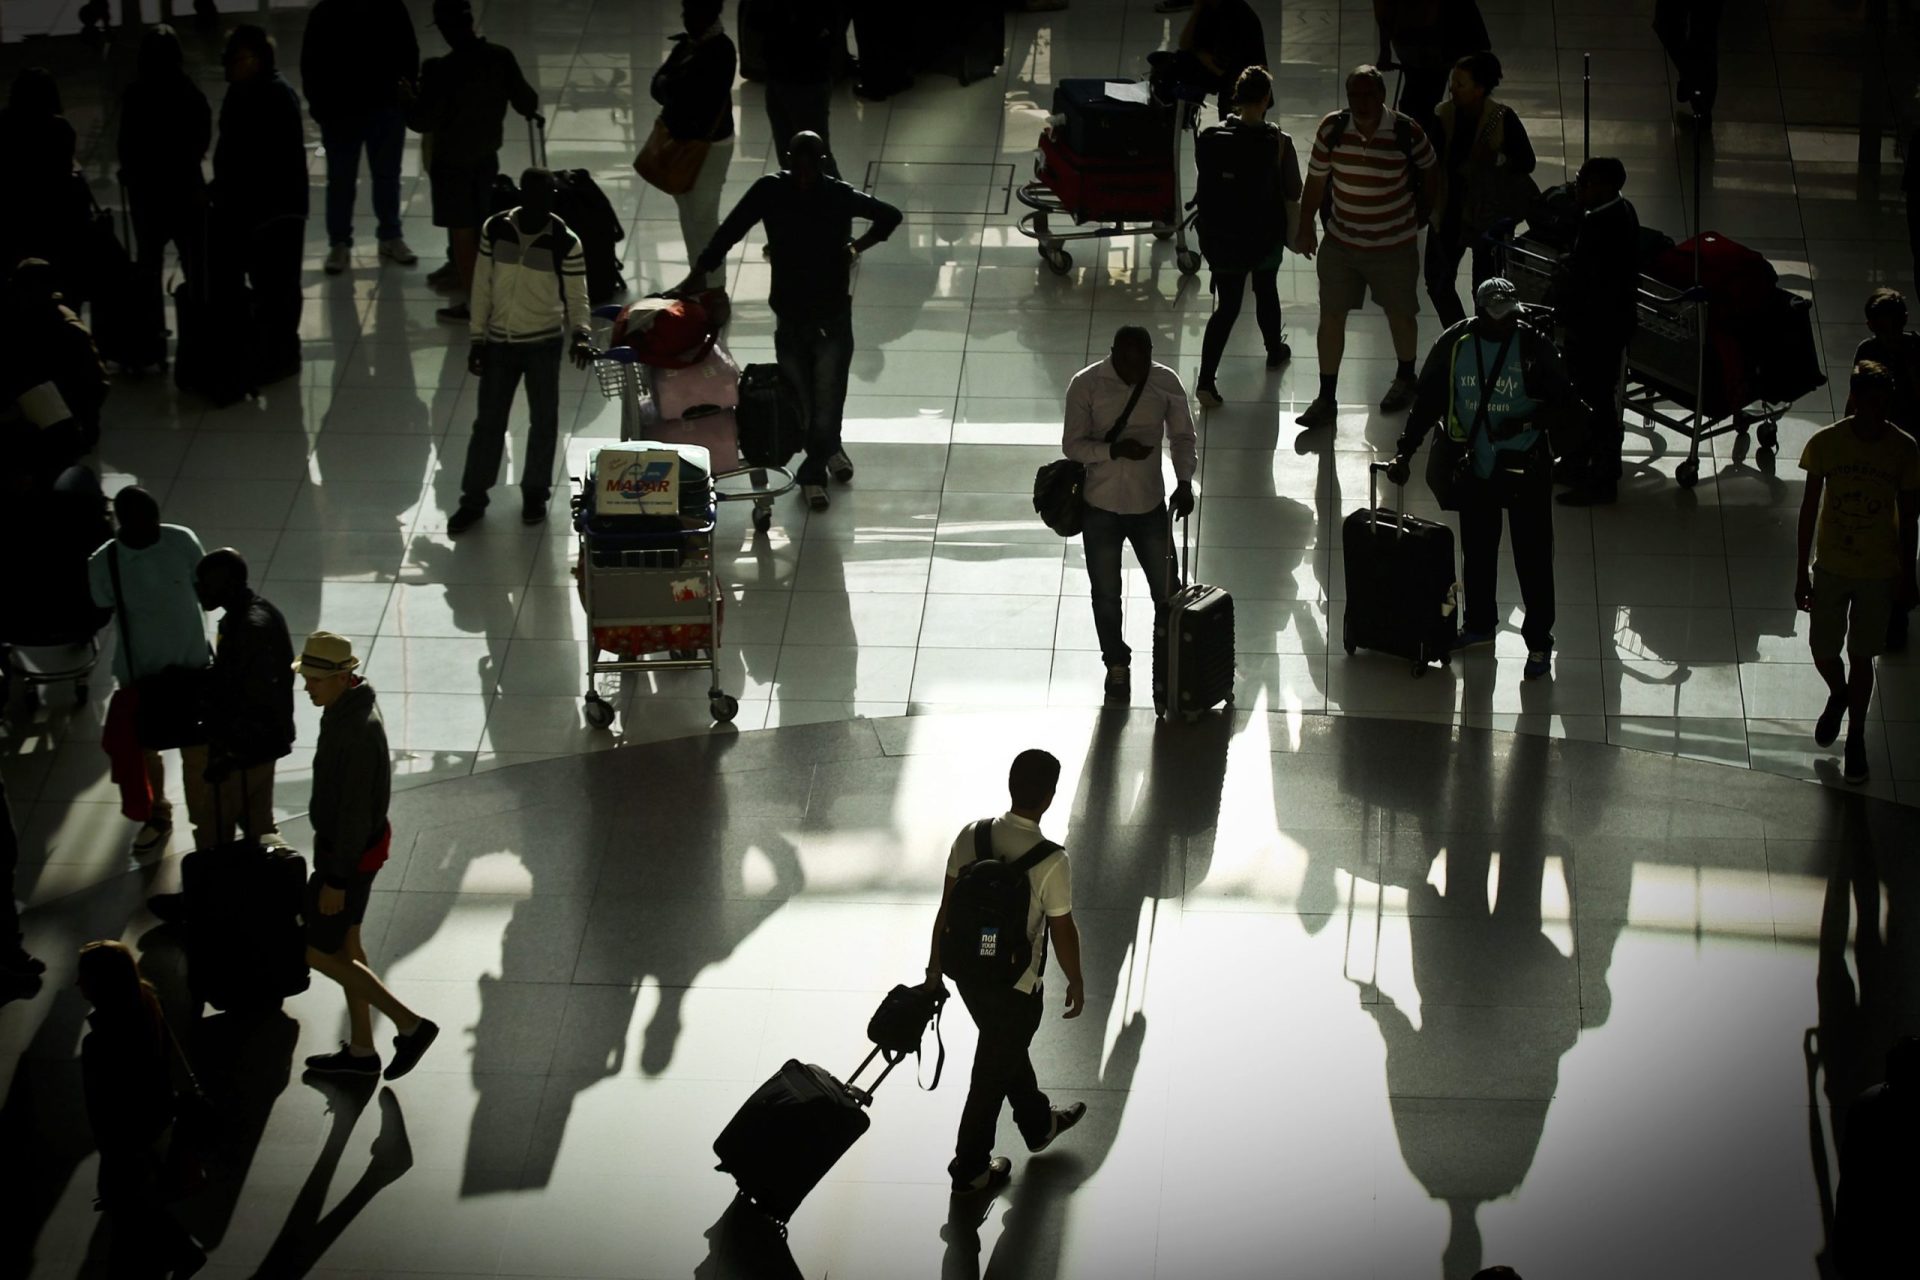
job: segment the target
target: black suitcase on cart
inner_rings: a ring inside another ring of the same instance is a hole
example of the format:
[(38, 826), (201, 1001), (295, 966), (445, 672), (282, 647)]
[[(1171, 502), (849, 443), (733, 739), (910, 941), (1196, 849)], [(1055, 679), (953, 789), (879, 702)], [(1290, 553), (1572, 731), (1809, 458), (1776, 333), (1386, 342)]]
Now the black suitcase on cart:
[(807, 428), (804, 406), (796, 387), (776, 363), (748, 364), (741, 373), (736, 414), (739, 457), (752, 467), (783, 467), (804, 445)]
[(1182, 521), (1180, 579), (1177, 589), (1169, 592), (1167, 605), (1156, 619), (1153, 660), (1153, 688), (1156, 713), (1165, 717), (1178, 713), (1190, 720), (1215, 705), (1231, 704), (1235, 669), (1234, 610), (1232, 596), (1222, 588), (1187, 582), (1187, 525)]
[(1150, 161), (1165, 157), (1170, 164), (1173, 145), (1173, 119), (1170, 107), (1121, 101), (1106, 96), (1106, 78), (1068, 78), (1056, 84), (1051, 113), (1063, 118), (1053, 126), (1056, 138), (1078, 156), (1093, 159)]
[(752, 1200), (760, 1211), (776, 1221), (785, 1224), (808, 1194), (871, 1126), (867, 1110), (877, 1089), (900, 1059), (890, 1059), (869, 1090), (851, 1084), (883, 1050), (874, 1048), (846, 1083), (821, 1067), (790, 1059), (748, 1099), (713, 1143), (719, 1170), (733, 1176), (741, 1194)]
[(1456, 576), (1453, 533), (1449, 526), (1379, 507), (1373, 481), (1386, 464), (1370, 465), (1370, 508), (1352, 513), (1344, 520), (1342, 534), (1347, 600), (1344, 617), (1345, 649), (1350, 656), (1360, 647), (1397, 655), (1413, 663), (1413, 675), (1423, 675), (1429, 662), (1448, 666), (1457, 631)]
[(310, 981), (302, 923), (308, 875), (305, 858), (289, 849), (266, 847), (250, 835), (213, 849), (190, 852), (182, 859), (182, 885), (187, 906), (186, 949), (189, 993), (196, 1004), (225, 1011), (260, 1012), (278, 1008), (282, 1000), (306, 990)]

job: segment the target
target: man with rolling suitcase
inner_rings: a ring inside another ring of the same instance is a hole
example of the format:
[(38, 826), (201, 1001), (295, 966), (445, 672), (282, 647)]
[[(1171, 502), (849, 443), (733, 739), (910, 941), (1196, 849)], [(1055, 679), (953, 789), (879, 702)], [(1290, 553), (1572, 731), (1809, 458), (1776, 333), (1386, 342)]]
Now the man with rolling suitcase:
[[(1187, 517), (1195, 507), (1191, 484), (1197, 465), (1197, 436), (1185, 391), (1175, 370), (1154, 362), (1151, 335), (1144, 327), (1128, 325), (1116, 330), (1108, 359), (1077, 372), (1067, 388), (1062, 449), (1066, 457), (1085, 466), (1082, 536), (1095, 624), (1106, 674), (1105, 697), (1123, 703), (1130, 695), (1130, 647), (1124, 639), (1121, 576), (1122, 547), (1130, 544), (1146, 578), (1156, 610), (1165, 605), (1170, 571), (1169, 504), (1175, 517)], [(1167, 441), (1177, 485), (1169, 499), (1165, 494), (1160, 453), (1162, 440)]]
[(991, 1191), (1010, 1180), (1011, 1160), (991, 1153), (1002, 1105), (1009, 1103), (1029, 1151), (1038, 1154), (1086, 1115), (1083, 1101), (1055, 1109), (1038, 1086), (1029, 1050), (1045, 1010), (1042, 982), (1050, 942), (1066, 979), (1064, 1018), (1078, 1017), (1085, 1005), (1078, 932), (1072, 914), (1070, 865), (1064, 848), (1044, 838), (1038, 825), (1055, 797), (1061, 763), (1046, 751), (1031, 748), (1015, 756), (1009, 771), (1010, 810), (1004, 815), (971, 823), (957, 835), (948, 858), (945, 886), (934, 926), (925, 986), (936, 995), (944, 990), (943, 977), (952, 976), (980, 1034), (949, 1175), (955, 1195)]

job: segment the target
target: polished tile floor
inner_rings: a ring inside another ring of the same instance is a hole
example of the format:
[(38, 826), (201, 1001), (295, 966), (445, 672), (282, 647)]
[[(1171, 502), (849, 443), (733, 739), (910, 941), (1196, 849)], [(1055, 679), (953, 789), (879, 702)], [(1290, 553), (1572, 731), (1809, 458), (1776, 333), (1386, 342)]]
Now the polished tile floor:
[[(790, 1051), (848, 1070), (871, 992), (912, 971), (936, 850), (991, 794), (1018, 724), (1059, 739), (1097, 821), (1226, 842), (1212, 856), (1085, 872), (1100, 972), (1139, 986), (1130, 1004), (1043, 1039), (1050, 1080), (1131, 1095), (1124, 1131), (1098, 1107), (1082, 1164), (1024, 1175), (1007, 1219), (948, 1223), (932, 1183), (957, 1099), (890, 1086), (884, 1123), (795, 1229), (804, 1274), (930, 1274), (944, 1238), (951, 1273), (1036, 1274), (1435, 1274), (1485, 1253), (1583, 1275), (1651, 1214), (1708, 1274), (1802, 1275), (1819, 1244), (1798, 1044), (1812, 1013), (1814, 943), (1846, 824), (1894, 811), (1779, 780), (1833, 781), (1837, 759), (1809, 742), (1822, 694), (1790, 596), (1799, 445), (1836, 412), (1830, 387), (1793, 406), (1775, 471), (1717, 438), (1691, 491), (1673, 482), (1684, 440), (1636, 433), (1621, 506), (1557, 517), (1558, 643), (1553, 682), (1522, 684), (1520, 636), (1415, 682), (1397, 661), (1344, 655), (1337, 528), (1400, 427), (1371, 409), (1392, 369), (1379, 314), (1354, 321), (1332, 442), (1292, 428), (1315, 384), (1313, 274), (1291, 259), (1281, 278), (1294, 364), (1268, 375), (1247, 316), (1219, 379), (1229, 404), (1204, 418), (1193, 572), (1236, 593), (1239, 612), (1238, 732), (1201, 761), (1131, 717), (1092, 719), (1101, 682), (1079, 552), (1035, 523), (1027, 496), (1034, 466), (1055, 456), (1064, 381), (1134, 322), (1190, 383), (1211, 298), (1150, 239), (1080, 243), (1067, 277), (1044, 271), (1010, 201), (1060, 77), (1133, 74), (1179, 27), (1144, 0), (1079, 0), (1059, 14), (1013, 16), (1003, 78), (964, 89), (937, 75), (883, 105), (836, 96), (833, 139), (844, 171), (908, 210), (907, 224), (859, 267), (848, 439), (860, 473), (823, 516), (785, 499), (766, 538), (726, 511), (727, 687), (742, 699), (737, 731), (710, 733), (704, 678), (660, 675), (611, 690), (623, 714), (607, 733), (581, 717), (584, 622), (570, 585), (571, 539), (506, 523), (446, 537), (476, 387), (422, 277), (438, 256), (415, 146), (407, 154), (407, 228), (422, 267), (378, 266), (364, 197), (354, 271), (326, 278), (319, 215), (309, 222), (305, 373), (254, 402), (209, 411), (155, 378), (116, 385), (99, 459), (111, 485), (143, 483), (208, 545), (238, 546), (297, 631), (323, 626), (356, 637), (385, 706), (415, 851), (382, 908), (383, 961), (464, 1029), (402, 1094), (420, 1163), (325, 1253), (345, 1273), (686, 1274), (726, 1201), (699, 1152), (745, 1085)], [(1914, 289), (1892, 139), (1912, 82), (1911, 32), (1868, 33), (1858, 6), (1800, 0), (1731, 6), (1716, 138), (1702, 157), (1704, 222), (1763, 250), (1814, 306), (1829, 370), (1845, 369), (1869, 287)], [(1642, 222), (1685, 234), (1692, 153), (1646, 2), (1483, 3), (1547, 182), (1582, 155), (1581, 53), (1593, 53), (1591, 147), (1624, 158)], [(589, 167), (627, 218), (627, 278), (645, 288), (677, 280), (686, 261), (671, 203), (626, 167), (652, 119), (645, 84), (678, 20), (665, 0), (490, 0), (482, 26), (518, 52), (546, 101), (553, 164)], [(88, 706), (11, 707), (0, 755), (25, 850), (17, 889), (49, 957), (88, 936), (145, 933), (139, 898), (173, 866), (133, 867), (97, 742), (104, 681)], [(56, 69), (96, 188), (110, 205), (113, 89), (128, 76), (133, 42), (81, 46), (73, 0), (17, 1), (0, 18), (0, 71), (37, 61)], [(1366, 4), (1261, 2), (1285, 126), (1300, 140), (1374, 42)], [(257, 1264), (323, 1144), (323, 1103), (296, 1084), (271, 1108), (221, 1260)], [(1476, 884), (1501, 849), (1391, 839), (1401, 825), (1440, 833), (1521, 823), (1539, 927), (1480, 945), (1503, 909), (1459, 905), (1441, 869), (1465, 856)], [(1920, 791), (1920, 678), (1910, 656), (1882, 661), (1867, 797), (1912, 803)], [(90, 1165), (48, 1180), (39, 1274), (66, 1275), (89, 1230)], [(65, 993), (0, 1016), (5, 1055), (70, 1064), (78, 1013)], [(768, 270), (752, 238), (729, 264), (737, 357), (769, 357)], [(1713, 1174), (1737, 1152), (1769, 1171), (1782, 1211), (1751, 1237)], [(617, 433), (617, 407), (567, 374), (568, 467)], [(729, 197), (770, 166), (761, 90), (742, 85)], [(806, 743), (921, 744), (913, 758), (773, 767)], [(231, 18), (259, 11), (295, 66), (304, 3), (222, 3)], [(316, 722), (306, 706), (276, 806), (301, 813)], [(332, 1038), (333, 1004), (314, 994), (295, 1003), (302, 1051)], [(1206, 769), (1204, 816), (1143, 762)], [(617, 813), (576, 802), (596, 779), (611, 794), (694, 800)], [(1502, 782), (1545, 770), (1555, 800), (1538, 811)], [(1161, 994), (1147, 1011), (1144, 937), (1162, 941)], [(1122, 780), (1098, 781), (1099, 740), (1115, 722)], [(1407, 921), (1460, 917), (1453, 940), (1418, 939)], [(1147, 641), (1144, 584), (1131, 574), (1130, 636)], [(189, 33), (191, 55), (218, 95), (211, 37)], [(743, 1248), (716, 1222), (714, 1275)], [(1361, 765), (1354, 743), (1410, 753)], [(1415, 1031), (1398, 1009), (1447, 1008)], [(1339, 780), (1292, 782), (1339, 758)], [(930, 783), (932, 761), (972, 789)], [(511, 128), (505, 168), (528, 156)]]

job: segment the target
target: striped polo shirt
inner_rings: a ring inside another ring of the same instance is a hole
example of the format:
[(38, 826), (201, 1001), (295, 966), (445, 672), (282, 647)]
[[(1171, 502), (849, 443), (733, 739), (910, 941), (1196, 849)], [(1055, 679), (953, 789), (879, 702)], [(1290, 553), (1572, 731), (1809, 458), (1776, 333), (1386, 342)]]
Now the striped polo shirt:
[(1416, 241), (1419, 229), (1411, 182), (1420, 180), (1407, 172), (1407, 152), (1396, 130), (1409, 130), (1413, 163), (1422, 172), (1437, 163), (1431, 145), (1418, 124), (1390, 109), (1384, 111), (1380, 127), (1371, 137), (1364, 137), (1350, 118), (1344, 133), (1329, 146), (1329, 137), (1339, 113), (1330, 114), (1317, 126), (1308, 168), (1308, 177), (1331, 175), (1332, 205), (1328, 233), (1345, 246), (1362, 249), (1394, 247)]

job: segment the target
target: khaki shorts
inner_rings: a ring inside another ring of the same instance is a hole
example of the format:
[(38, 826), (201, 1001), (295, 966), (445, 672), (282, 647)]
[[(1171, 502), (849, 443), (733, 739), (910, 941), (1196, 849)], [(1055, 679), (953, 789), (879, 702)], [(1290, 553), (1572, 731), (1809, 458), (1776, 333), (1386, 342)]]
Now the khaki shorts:
[(1856, 662), (1871, 660), (1884, 652), (1893, 606), (1894, 579), (1860, 579), (1832, 573), (1816, 566), (1812, 572), (1813, 590), (1809, 646), (1815, 659), (1839, 658), (1844, 644), (1847, 657)]
[(1344, 245), (1327, 232), (1322, 234), (1316, 258), (1319, 305), (1323, 313), (1344, 313), (1360, 308), (1368, 291), (1374, 302), (1389, 314), (1415, 315), (1419, 314), (1418, 292), (1420, 261), (1417, 240), (1393, 248), (1357, 250)]

